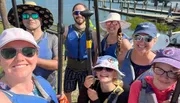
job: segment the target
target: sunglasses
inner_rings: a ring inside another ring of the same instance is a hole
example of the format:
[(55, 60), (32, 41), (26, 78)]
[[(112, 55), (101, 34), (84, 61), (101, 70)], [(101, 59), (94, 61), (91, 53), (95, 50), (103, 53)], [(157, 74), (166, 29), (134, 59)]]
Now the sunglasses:
[(141, 41), (143, 38), (143, 41), (147, 43), (152, 41), (153, 38), (152, 37), (148, 35), (144, 36), (137, 34), (139, 35), (136, 35), (132, 38), (137, 41)]
[(118, 21), (107, 21), (106, 24), (107, 26), (111, 25), (115, 25), (114, 26), (118, 24)]
[(104, 69), (108, 72), (112, 72), (114, 70), (110, 68), (101, 67), (97, 67), (99, 68), (95, 68), (95, 72), (96, 70), (98, 72), (103, 70)]
[(26, 13), (23, 13), (22, 15), (22, 19), (26, 19), (25, 20), (30, 18), (31, 17), (33, 19), (38, 19), (39, 18), (39, 14), (35, 13), (30, 14)]
[(80, 15), (81, 11), (73, 11), (73, 15)]
[(1, 56), (5, 59), (11, 59), (15, 57), (17, 54), (19, 49), (23, 55), (27, 57), (33, 57), (35, 54), (37, 50), (36, 48), (30, 47), (25, 47), (23, 48), (5, 48), (1, 50), (0, 49)]
[(178, 77), (176, 73), (174, 73), (171, 71), (165, 71), (162, 69), (158, 67), (154, 67), (153, 70), (155, 74), (160, 75), (164, 75), (162, 74), (166, 73), (166, 76), (169, 78), (173, 79), (177, 79), (177, 77)]

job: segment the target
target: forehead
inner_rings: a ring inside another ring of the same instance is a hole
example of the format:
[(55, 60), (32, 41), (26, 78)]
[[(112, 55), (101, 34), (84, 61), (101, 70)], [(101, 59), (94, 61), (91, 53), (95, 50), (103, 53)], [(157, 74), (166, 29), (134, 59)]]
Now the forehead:
[(38, 12), (31, 10), (27, 10), (23, 13), (37, 13), (38, 15)]
[(82, 5), (77, 5), (74, 9), (74, 11), (78, 11), (76, 10), (82, 11), (86, 10), (84, 6)]
[(166, 71), (177, 71), (179, 69), (172, 67), (174, 66), (169, 65), (169, 64), (157, 62), (158, 63), (153, 64), (156, 66), (154, 67), (159, 67)]

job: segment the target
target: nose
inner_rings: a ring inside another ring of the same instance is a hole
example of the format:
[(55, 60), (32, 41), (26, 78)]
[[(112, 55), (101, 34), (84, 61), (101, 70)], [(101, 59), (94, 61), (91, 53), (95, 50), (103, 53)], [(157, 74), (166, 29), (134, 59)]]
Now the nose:
[(102, 72), (106, 72), (105, 68), (104, 68), (100, 71)]
[(30, 20), (34, 20), (31, 16), (29, 19)]
[(19, 61), (23, 61), (24, 59), (24, 55), (20, 52), (18, 51), (16, 55), (15, 60)]
[(165, 73), (160, 76), (165, 77), (163, 78), (168, 79), (168, 75), (169, 74)]

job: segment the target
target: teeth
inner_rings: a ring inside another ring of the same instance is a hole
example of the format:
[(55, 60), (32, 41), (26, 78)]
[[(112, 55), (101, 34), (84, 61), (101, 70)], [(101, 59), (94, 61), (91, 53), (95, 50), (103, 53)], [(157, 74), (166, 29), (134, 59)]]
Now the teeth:
[(22, 68), (28, 65), (17, 65), (19, 66), (14, 66), (14, 68)]
[(146, 46), (141, 46), (139, 45), (140, 48), (144, 48)]

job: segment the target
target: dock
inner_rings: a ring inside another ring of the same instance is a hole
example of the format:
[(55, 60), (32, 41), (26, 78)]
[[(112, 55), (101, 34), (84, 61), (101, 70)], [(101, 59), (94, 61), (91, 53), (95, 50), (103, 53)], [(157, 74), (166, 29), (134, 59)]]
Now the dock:
[[(132, 17), (138, 16), (141, 17), (153, 19), (161, 19), (165, 20), (167, 17), (167, 15), (162, 15), (152, 14), (140, 13), (128, 11), (128, 12), (125, 10), (122, 11), (118, 9), (107, 8), (99, 7), (100, 10), (111, 12), (115, 12), (125, 15)], [(173, 16), (171, 17), (170, 15), (169, 19), (180, 19), (180, 16)]]
[[(176, 10), (178, 5), (176, 2), (176, 6), (173, 11), (172, 7), (172, 4), (169, 6), (165, 8), (164, 5), (164, 3), (162, 3), (162, 5), (158, 7), (156, 6), (149, 6), (149, 4), (147, 0), (144, 0), (144, 2), (140, 4), (137, 4), (140, 2), (133, 1), (135, 2), (125, 1), (127, 2), (122, 2), (122, 0), (100, 0), (99, 3), (100, 5), (97, 7), (101, 10), (111, 12), (116, 12), (123, 15), (133, 17), (140, 17), (149, 19), (154, 21), (161, 22), (166, 21), (168, 23), (175, 23), (180, 22), (180, 12), (177, 12)], [(113, 8), (113, 4), (117, 3), (119, 4), (119, 8)], [(105, 3), (108, 2), (108, 4)]]
[[(136, 10), (141, 11), (150, 12), (154, 12), (160, 14), (164, 14), (168, 15), (168, 11), (166, 10), (159, 10), (153, 9), (147, 8), (149, 9), (145, 8), (138, 8), (137, 6)], [(175, 16), (180, 16), (180, 12), (173, 12), (172, 10), (172, 15)], [(130, 10), (134, 10), (134, 8), (133, 7), (129, 7)], [(128, 9), (128, 7), (123, 7), (123, 9)]]

